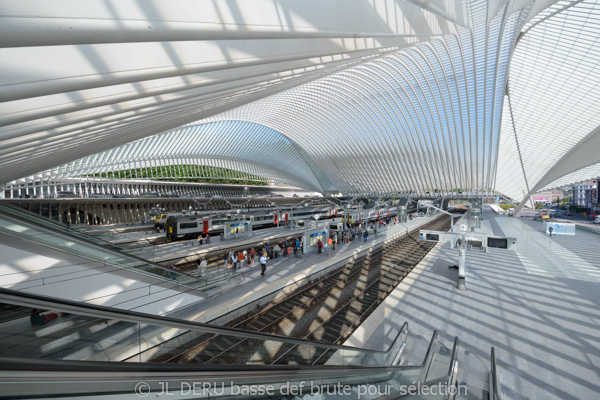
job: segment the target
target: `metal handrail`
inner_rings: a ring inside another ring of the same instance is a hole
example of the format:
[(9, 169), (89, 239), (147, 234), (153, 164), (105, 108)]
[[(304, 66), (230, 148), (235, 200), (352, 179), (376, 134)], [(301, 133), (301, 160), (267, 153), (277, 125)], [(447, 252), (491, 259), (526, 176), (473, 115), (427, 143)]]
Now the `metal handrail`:
[[(10, 214), (0, 209), (0, 214), (4, 215), (4, 217), (16, 220), (33, 225), (57, 235), (69, 238), (69, 240), (77, 241), (85, 244), (122, 257), (130, 258), (142, 263), (164, 271), (178, 275), (185, 276), (193, 281), (197, 279), (197, 278), (184, 272), (170, 269), (159, 264), (128, 253), (118, 246), (112, 245), (111, 246), (119, 248), (121, 250), (115, 250), (101, 245), (91, 240), (89, 241), (75, 235), (37, 223), (21, 217)], [(152, 274), (158, 277), (163, 278), (160, 274)], [(83, 236), (87, 236), (89, 235), (81, 234)], [(95, 237), (91, 237), (95, 241)]]
[(300, 345), (307, 345), (332, 349), (346, 350), (374, 354), (386, 352), (376, 350), (364, 349), (348, 346), (314, 342), (308, 340), (284, 337), (277, 335), (252, 331), (243, 329), (226, 327), (185, 320), (164, 316), (159, 316), (127, 310), (115, 309), (98, 305), (78, 302), (13, 290), (0, 287), (0, 298), (1, 302), (29, 307), (31, 308), (48, 309), (69, 313), (107, 319), (114, 319), (137, 324), (160, 325), (191, 330), (201, 330), (206, 333), (225, 335), (262, 340), (270, 340)]
[(438, 332), (434, 331), (423, 362), (421, 366), (423, 369), (419, 381), (423, 381), (426, 377), (427, 373), (429, 370), (438, 342)]
[[(122, 247), (118, 245), (102, 239), (96, 236), (90, 235), (81, 231), (70, 226), (57, 221), (51, 218), (44, 217), (34, 213), (28, 210), (16, 206), (12, 204), (3, 202), (4, 203), (0, 203), (0, 208), (5, 207), (21, 213), (23, 214), (30, 215), (38, 220), (49, 223), (56, 226), (66, 230), (76, 232), (76, 234), (90, 239), (91, 242), (96, 241), (106, 243), (106, 245), (117, 248), (121, 250), (127, 250)], [(28, 219), (24, 221), (40, 226), (41, 224), (33, 220), (28, 220)], [(10, 213), (9, 216), (16, 218), (23, 219)], [(46, 228), (48, 226), (41, 225)]]
[[(96, 396), (99, 389), (106, 396), (121, 396), (128, 394), (143, 397), (151, 393), (157, 397), (165, 393), (165, 384), (171, 383), (170, 388), (174, 391), (166, 394), (174, 395), (199, 382), (211, 382), (210, 386), (225, 390), (220, 393), (211, 393), (210, 397), (216, 399), (221, 397), (232, 398), (231, 388), (238, 385), (271, 386), (274, 394), (282, 393), (292, 385), (302, 390), (300, 396), (312, 393), (313, 382), (326, 387), (357, 387), (363, 385), (385, 384), (389, 387), (396, 386), (389, 383), (401, 383), (405, 373), (420, 368), (411, 366), (348, 366), (254, 365), (216, 365), (204, 366), (195, 364), (159, 363), (114, 363), (87, 361), (45, 360), (33, 360), (9, 358), (0, 358), (0, 382), (6, 382), (3, 393), (13, 397), (27, 395), (28, 398), (45, 398), (63, 395), (81, 398), (85, 396)], [(15, 378), (15, 374), (19, 374), (27, 378)], [(23, 393), (23, 387), (30, 392)], [(264, 396), (254, 396), (251, 398), (259, 398)], [(138, 387), (145, 391), (138, 391)]]

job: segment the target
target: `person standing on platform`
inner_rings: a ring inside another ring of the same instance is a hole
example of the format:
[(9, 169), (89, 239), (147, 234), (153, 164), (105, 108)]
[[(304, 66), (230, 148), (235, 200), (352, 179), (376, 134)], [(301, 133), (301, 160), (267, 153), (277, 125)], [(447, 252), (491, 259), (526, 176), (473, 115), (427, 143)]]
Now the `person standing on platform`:
[(210, 242), (210, 236), (207, 232), (206, 237), (206, 244), (209, 244)]
[(256, 253), (255, 249), (253, 248), (252, 247), (250, 254), (250, 265), (253, 265)]
[(227, 268), (228, 266), (229, 255), (228, 254), (226, 250), (224, 253), (223, 259), (224, 261), (224, 267)]
[(266, 268), (267, 256), (263, 253), (259, 260), (261, 267), (261, 276), (264, 276), (266, 271)]
[(235, 252), (235, 254), (233, 254), (231, 262), (232, 262), (233, 266), (233, 268), (234, 272), (237, 268), (238, 256), (238, 252)]
[(364, 236), (364, 242), (367, 242), (368, 240), (368, 231), (369, 230), (365, 229)]

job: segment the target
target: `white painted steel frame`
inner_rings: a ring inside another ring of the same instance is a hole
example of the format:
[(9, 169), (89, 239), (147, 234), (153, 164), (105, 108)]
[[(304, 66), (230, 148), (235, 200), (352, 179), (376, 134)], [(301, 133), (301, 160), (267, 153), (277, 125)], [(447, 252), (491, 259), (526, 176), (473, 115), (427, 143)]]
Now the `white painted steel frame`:
[(320, 192), (383, 193), (463, 189), (477, 191), (497, 190), (513, 198), (524, 198), (538, 190), (600, 174), (599, 103), (600, 13), (597, 1), (505, 0), (434, 1), (350, 0), (316, 1), (243, 0), (206, 2), (149, 0), (89, 1), (84, 4), (71, 0), (22, 2), (7, 0), (0, 10), (0, 182), (48, 179), (119, 170), (178, 165), (211, 165), (267, 177)]

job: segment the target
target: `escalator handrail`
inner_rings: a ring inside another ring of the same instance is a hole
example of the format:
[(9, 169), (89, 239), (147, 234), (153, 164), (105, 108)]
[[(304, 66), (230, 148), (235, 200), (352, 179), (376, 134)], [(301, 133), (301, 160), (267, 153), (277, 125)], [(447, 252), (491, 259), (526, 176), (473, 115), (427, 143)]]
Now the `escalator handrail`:
[[(83, 236), (85, 240), (85, 238), (90, 238), (90, 241), (94, 241), (106, 243), (106, 246), (111, 246), (123, 251), (127, 250), (117, 244), (115, 244), (95, 236), (90, 235), (72, 227), (68, 225), (62, 223), (53, 219), (38, 215), (31, 211), (14, 205), (9, 203), (4, 202), (0, 202), (0, 212), (2, 212), (1, 208), (4, 207), (11, 209), (17, 212), (31, 216), (55, 226), (59, 227), (65, 230), (62, 232), (69, 234), (70, 230), (77, 233), (73, 236)], [(36, 225), (42, 225), (38, 223), (34, 220), (26, 220), (26, 221)], [(14, 216), (13, 214), (9, 214), (10, 216)], [(45, 225), (42, 226), (46, 227)]]
[(78, 302), (3, 288), (0, 287), (0, 302), (42, 309), (65, 312), (80, 315), (111, 319), (140, 324), (159, 325), (191, 330), (201, 330), (205, 332), (220, 335), (226, 335), (261, 340), (269, 340), (294, 344), (321, 347), (325, 349), (345, 350), (369, 354), (386, 354), (386, 351), (366, 349), (348, 346), (316, 342), (303, 339), (290, 338), (272, 334), (258, 332), (237, 328), (226, 327), (174, 318), (166, 316), (160, 316), (127, 310), (123, 310), (92, 304)]
[(38, 371), (61, 372), (100, 372), (104, 373), (151, 372), (174, 372), (178, 373), (193, 372), (245, 372), (249, 371), (254, 372), (262, 371), (266, 372), (281, 371), (306, 371), (315, 372), (378, 370), (382, 372), (395, 372), (405, 370), (414, 370), (422, 367), (409, 365), (403, 366), (396, 366), (384, 365), (380, 366), (350, 365), (303, 365), (297, 364), (291, 365), (251, 364), (213, 364), (209, 365), (190, 363), (129, 362), (91, 361), (81, 360), (40, 359), (0, 357), (0, 371)]
[(432, 361), (437, 346), (438, 340), (438, 332), (434, 331), (431, 339), (423, 362), (421, 366), (424, 368), (421, 375), (420, 379), (422, 382), (426, 378), (428, 370)]
[[(128, 394), (144, 397), (151, 393), (156, 393), (156, 398), (165, 393), (165, 385), (172, 381), (174, 390), (166, 393), (172, 396), (177, 393), (177, 385), (186, 382), (188, 387), (182, 390), (181, 394), (193, 384), (211, 382), (217, 388), (223, 383), (228, 389), (239, 385), (270, 386), (273, 394), (278, 392), (284, 395), (283, 390), (291, 384), (301, 388), (306, 383), (302, 394), (312, 394), (312, 386), (315, 381), (319, 386), (336, 387), (340, 385), (353, 387), (388, 382), (387, 387), (393, 387), (388, 383), (395, 378), (401, 379), (406, 372), (418, 370), (419, 366), (333, 366), (277, 365), (207, 365), (168, 363), (117, 363), (92, 361), (42, 360), (31, 360), (0, 357), (0, 382), (6, 382), (1, 398), (6, 395), (42, 399), (55, 396), (83, 398), (89, 396), (121, 396)], [(213, 398), (231, 398), (233, 393), (224, 391), (208, 395)], [(138, 391), (140, 383), (146, 389), (144, 392)], [(252, 396), (252, 398), (273, 398), (264, 396)]]
[[(55, 229), (26, 219), (6, 212), (0, 209), (0, 214), (3, 215), (7, 218), (15, 219), (49, 231), (55, 234), (69, 238), (69, 239), (85, 243), (85, 244), (122, 257), (130, 258), (143, 263), (170, 273), (175, 273), (173, 274), (184, 276), (192, 280), (192, 282), (203, 280), (181, 271), (170, 269), (164, 266), (146, 259), (124, 252), (115, 250), (84, 239), (72, 234)], [(160, 274), (155, 276), (160, 277)], [(170, 279), (165, 281), (170, 282)], [(187, 284), (183, 283), (181, 284), (185, 285)]]
[(457, 358), (458, 356), (458, 337), (455, 337), (448, 370), (446, 375), (440, 378), (425, 382), (426, 385), (434, 386), (441, 382), (442, 383), (448, 383), (448, 387), (449, 386), (453, 385), (457, 374), (458, 362)]

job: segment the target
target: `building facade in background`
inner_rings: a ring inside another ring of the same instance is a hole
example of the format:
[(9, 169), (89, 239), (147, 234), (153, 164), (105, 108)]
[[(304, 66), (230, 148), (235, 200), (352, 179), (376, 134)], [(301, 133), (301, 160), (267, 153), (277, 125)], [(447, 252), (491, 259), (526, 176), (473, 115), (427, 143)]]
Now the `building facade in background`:
[(598, 208), (598, 180), (589, 180), (573, 186), (573, 205), (590, 209)]

